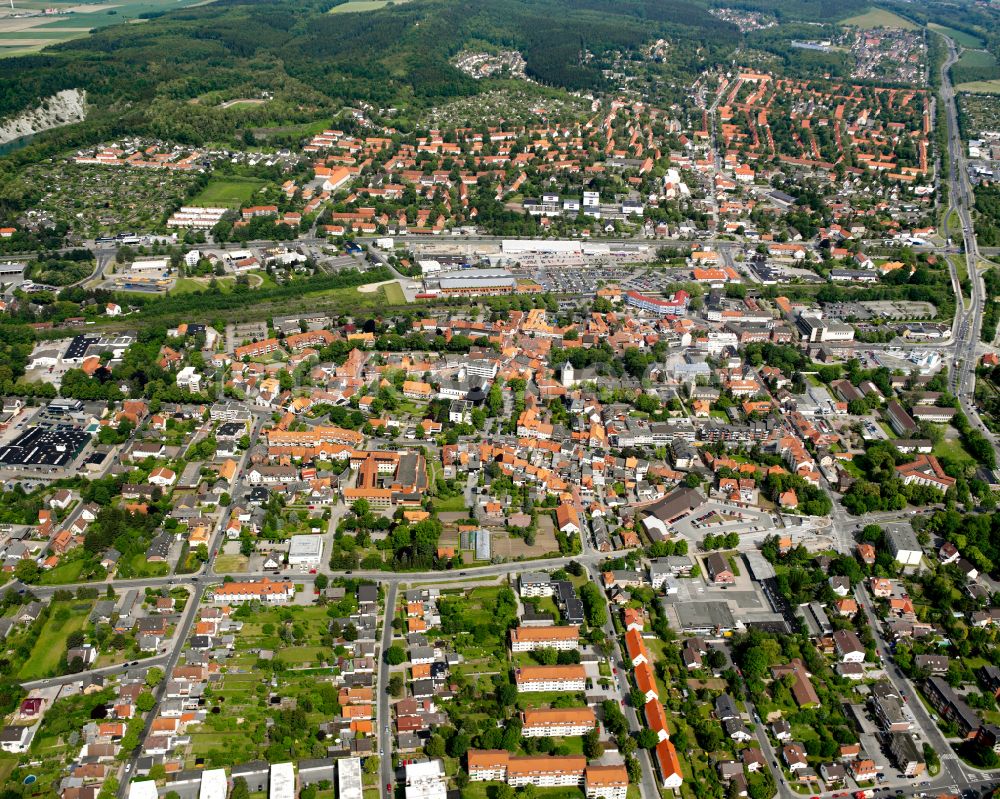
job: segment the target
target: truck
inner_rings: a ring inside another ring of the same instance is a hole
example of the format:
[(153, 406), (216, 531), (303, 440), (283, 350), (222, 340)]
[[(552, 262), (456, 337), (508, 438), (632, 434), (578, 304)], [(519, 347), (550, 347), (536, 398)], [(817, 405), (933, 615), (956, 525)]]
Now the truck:
[(871, 799), (874, 795), (874, 790), (870, 788), (857, 791), (853, 794), (854, 799)]

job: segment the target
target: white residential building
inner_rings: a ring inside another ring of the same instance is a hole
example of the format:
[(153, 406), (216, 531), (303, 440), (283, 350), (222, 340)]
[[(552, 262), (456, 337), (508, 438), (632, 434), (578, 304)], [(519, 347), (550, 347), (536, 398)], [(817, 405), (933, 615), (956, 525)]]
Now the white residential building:
[(529, 652), (541, 649), (550, 648), (558, 650), (571, 650), (579, 648), (579, 626), (547, 626), (545, 627), (518, 627), (510, 630), (512, 652)]
[(447, 793), (447, 778), (445, 773), (443, 761), (439, 759), (434, 760), (407, 764), (405, 768), (405, 799), (446, 799)]
[(519, 692), (558, 691), (583, 691), (586, 687), (586, 675), (583, 665), (549, 666), (525, 666), (515, 670), (515, 681)]

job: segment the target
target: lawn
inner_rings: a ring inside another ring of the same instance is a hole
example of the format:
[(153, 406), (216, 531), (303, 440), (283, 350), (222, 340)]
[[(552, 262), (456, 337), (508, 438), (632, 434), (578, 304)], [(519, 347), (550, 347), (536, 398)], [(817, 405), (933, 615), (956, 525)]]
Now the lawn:
[(40, 582), (44, 585), (56, 585), (70, 583), (79, 582), (84, 563), (83, 559), (78, 558), (69, 562), (61, 564), (43, 574)]
[(250, 200), (254, 193), (264, 186), (264, 181), (251, 178), (214, 178), (209, 183), (189, 204), (196, 206), (223, 207), (236, 207)]
[(143, 553), (135, 553), (130, 560), (129, 563), (135, 578), (163, 576), (167, 574), (169, 570), (168, 564), (160, 562), (152, 563), (148, 562)]
[(27, 681), (41, 678), (54, 674), (65, 653), (66, 641), (70, 634), (83, 628), (93, 606), (93, 602), (52, 602), (49, 619), (45, 622), (30, 654), (18, 673), (18, 679)]
[(581, 692), (548, 691), (518, 693), (517, 702), (518, 708), (523, 709), (545, 708), (550, 707), (558, 700), (566, 704), (568, 696), (572, 701), (572, 707), (582, 707), (586, 705), (585, 695)]
[(296, 666), (307, 664), (321, 664), (328, 658), (324, 652), (324, 648), (320, 646), (294, 646), (292, 647), (283, 647), (276, 654), (276, 659), (285, 664)]
[(463, 493), (456, 496), (445, 498), (434, 497), (432, 501), (435, 508), (438, 512), (461, 512), (466, 510), (466, 503)]
[(945, 35), (954, 39), (956, 43), (962, 47), (969, 48), (981, 48), (984, 44), (980, 38), (971, 34), (952, 28), (935, 23), (929, 23), (927, 27), (934, 31)]
[(882, 28), (894, 28), (908, 30), (916, 29), (917, 25), (889, 11), (882, 9), (873, 8), (866, 12), (841, 21), (841, 26), (852, 26), (864, 29)]
[(348, 2), (336, 6), (330, 10), (330, 14), (373, 11), (381, 9), (391, 5), (398, 5), (406, 2), (406, 0), (373, 0), (348, 0)]
[(17, 765), (19, 760), (17, 756), (10, 757), (6, 755), (0, 756), (0, 784), (7, 784), (7, 781), (11, 773)]
[[(533, 795), (539, 799), (581, 799), (584, 795), (582, 790), (578, 788), (564, 787), (560, 788), (534, 788)], [(480, 782), (470, 782), (461, 792), (462, 799), (485, 799), (494, 792), (488, 791), (489, 787), (501, 784), (500, 783)]]

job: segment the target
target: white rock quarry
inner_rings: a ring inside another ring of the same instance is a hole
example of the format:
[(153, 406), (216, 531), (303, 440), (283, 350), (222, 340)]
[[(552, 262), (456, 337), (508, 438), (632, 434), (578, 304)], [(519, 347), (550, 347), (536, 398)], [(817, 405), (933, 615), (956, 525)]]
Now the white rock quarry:
[(37, 107), (10, 118), (0, 121), (0, 145), (22, 137), (85, 120), (86, 113), (86, 92), (79, 89), (70, 89), (61, 91), (46, 99)]

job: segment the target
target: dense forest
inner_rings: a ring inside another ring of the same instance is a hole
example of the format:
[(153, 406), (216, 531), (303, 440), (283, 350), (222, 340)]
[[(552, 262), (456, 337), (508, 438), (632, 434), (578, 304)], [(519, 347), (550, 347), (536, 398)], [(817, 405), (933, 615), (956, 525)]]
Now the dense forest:
[[(677, 58), (695, 70), (701, 59), (722, 56), (739, 42), (737, 28), (710, 15), (705, 7), (689, 0), (600, 0), (422, 0), (373, 12), (329, 15), (334, 0), (277, 1), (221, 0), (157, 16), (141, 26), (116, 26), (46, 49), (44, 53), (4, 60), (0, 73), (0, 118), (16, 113), (61, 89), (83, 88), (96, 108), (95, 121), (111, 119), (127, 129), (197, 143), (217, 135), (217, 120), (229, 127), (303, 121), (363, 101), (378, 107), (417, 107), (477, 93), (483, 86), (448, 63), (468, 42), (483, 41), (523, 51), (529, 75), (542, 83), (574, 90), (601, 89), (606, 81), (594, 58), (615, 51), (632, 49), (659, 35), (677, 43)], [(264, 107), (223, 110), (207, 102), (188, 102), (228, 92), (238, 96), (248, 87), (271, 92), (275, 100)]]

